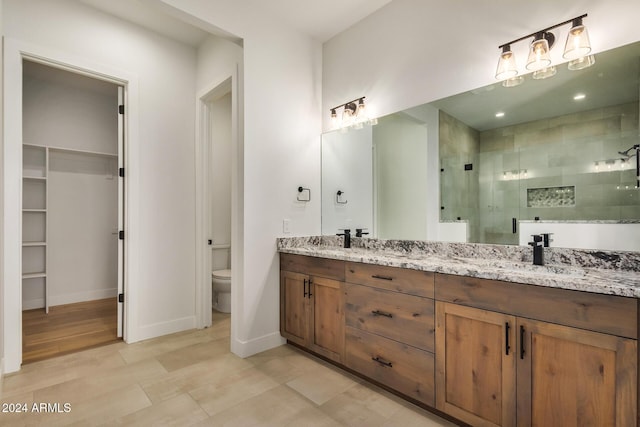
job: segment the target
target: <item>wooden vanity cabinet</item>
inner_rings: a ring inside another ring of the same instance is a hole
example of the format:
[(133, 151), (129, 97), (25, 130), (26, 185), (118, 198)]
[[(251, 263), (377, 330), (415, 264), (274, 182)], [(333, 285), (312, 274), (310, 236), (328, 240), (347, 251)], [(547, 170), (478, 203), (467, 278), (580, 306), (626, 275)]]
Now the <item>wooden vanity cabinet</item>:
[(281, 335), (290, 341), (337, 362), (342, 362), (344, 350), (344, 265), (342, 261), (287, 254), (281, 254), (281, 264), (280, 297), (281, 301), (280, 320)]
[(345, 309), (346, 334), (345, 365), (350, 368), (413, 399), (433, 407), (435, 402), (434, 377), (434, 322), (433, 273), (359, 263), (347, 262), (345, 277), (346, 304)]
[(437, 274), (436, 279), (436, 397), (436, 408), (474, 426), (570, 426), (637, 426), (637, 349), (638, 303), (635, 299), (456, 276)]

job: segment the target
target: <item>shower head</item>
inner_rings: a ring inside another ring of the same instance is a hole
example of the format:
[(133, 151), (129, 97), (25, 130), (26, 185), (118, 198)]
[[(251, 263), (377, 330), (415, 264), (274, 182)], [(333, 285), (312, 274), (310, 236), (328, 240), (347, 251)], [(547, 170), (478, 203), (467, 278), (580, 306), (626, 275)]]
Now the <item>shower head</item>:
[[(619, 154), (626, 157), (628, 159), (637, 155), (637, 153), (640, 148), (640, 144), (637, 144), (633, 146), (624, 151), (619, 151), (618, 154)], [(632, 150), (636, 150), (636, 152), (632, 154), (629, 154)]]

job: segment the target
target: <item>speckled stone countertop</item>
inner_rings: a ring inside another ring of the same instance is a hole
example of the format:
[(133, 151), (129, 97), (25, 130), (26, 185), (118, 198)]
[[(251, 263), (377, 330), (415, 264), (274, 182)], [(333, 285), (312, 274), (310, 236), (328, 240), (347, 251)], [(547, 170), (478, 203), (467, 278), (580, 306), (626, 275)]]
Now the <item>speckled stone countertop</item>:
[(532, 251), (531, 247), (465, 243), (453, 243), (399, 240), (384, 240), (352, 237), (352, 247), (344, 250), (342, 237), (330, 236), (313, 236), (309, 237), (279, 238), (277, 243), (279, 252), (427, 271), (558, 288), (629, 297), (640, 298), (640, 252), (623, 252), (545, 248), (545, 266), (532, 265)]

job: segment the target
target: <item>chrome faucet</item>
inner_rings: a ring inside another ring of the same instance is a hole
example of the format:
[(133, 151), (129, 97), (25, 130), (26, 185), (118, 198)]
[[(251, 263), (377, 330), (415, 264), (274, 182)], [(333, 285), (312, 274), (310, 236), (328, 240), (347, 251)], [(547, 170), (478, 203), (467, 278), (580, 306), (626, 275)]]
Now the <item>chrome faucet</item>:
[(536, 265), (540, 265), (540, 266), (544, 265), (544, 254), (543, 250), (544, 244), (542, 235), (532, 235), (533, 241), (527, 243), (533, 247), (533, 264)]

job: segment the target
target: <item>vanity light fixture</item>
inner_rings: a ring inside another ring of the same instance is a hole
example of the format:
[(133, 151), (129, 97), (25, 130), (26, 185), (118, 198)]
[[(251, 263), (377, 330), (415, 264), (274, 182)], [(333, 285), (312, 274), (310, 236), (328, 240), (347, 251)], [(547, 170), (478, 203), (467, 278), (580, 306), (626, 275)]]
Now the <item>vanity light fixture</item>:
[(595, 59), (591, 54), (591, 46), (587, 30), (582, 21), (588, 14), (579, 16), (522, 37), (499, 46), (502, 51), (500, 55), (495, 75), (497, 80), (502, 80), (505, 87), (517, 86), (523, 82), (523, 77), (519, 76), (515, 56), (511, 48), (514, 43), (533, 37), (530, 47), (525, 69), (533, 72), (532, 78), (537, 79), (544, 79), (556, 75), (556, 68), (552, 63), (550, 52), (556, 39), (555, 35), (549, 31), (570, 23), (572, 26), (567, 37), (563, 54), (563, 58), (570, 60), (568, 64), (568, 70), (579, 70), (595, 64)]
[[(373, 125), (377, 124), (377, 120), (368, 117), (365, 105), (365, 97), (361, 97), (337, 106), (330, 109), (331, 119), (331, 125), (332, 129), (337, 129), (339, 128), (345, 130), (350, 127), (357, 129), (361, 129), (366, 124)], [(343, 109), (341, 119), (338, 118), (338, 111), (341, 107)]]

